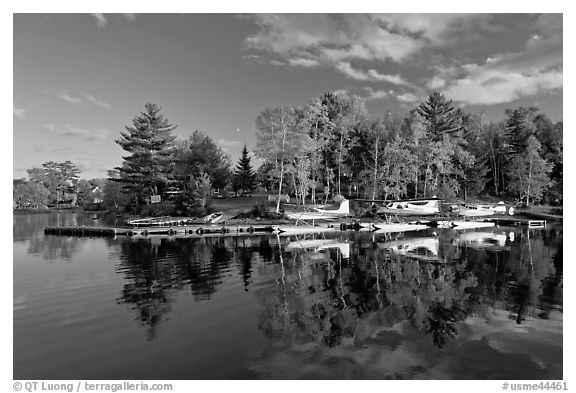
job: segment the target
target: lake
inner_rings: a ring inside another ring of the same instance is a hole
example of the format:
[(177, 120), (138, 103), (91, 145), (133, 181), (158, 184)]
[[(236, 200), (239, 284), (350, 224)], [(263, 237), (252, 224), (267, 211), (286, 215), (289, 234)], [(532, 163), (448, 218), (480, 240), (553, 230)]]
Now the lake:
[(13, 216), (13, 281), (14, 379), (362, 379), (563, 379), (563, 285), (562, 226), (556, 225), (534, 229), (506, 227), (461, 231), (438, 229), (395, 235), (350, 232), (292, 237), (258, 236), (190, 239), (152, 238), (140, 240), (119, 237), (115, 239), (44, 236), (44, 227), (59, 225), (118, 225), (114, 218), (77, 213), (15, 214)]

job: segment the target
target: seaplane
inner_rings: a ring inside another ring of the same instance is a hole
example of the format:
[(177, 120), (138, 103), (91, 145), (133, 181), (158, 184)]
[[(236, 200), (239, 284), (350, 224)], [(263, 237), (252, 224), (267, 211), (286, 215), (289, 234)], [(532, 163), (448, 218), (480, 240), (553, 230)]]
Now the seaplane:
[(492, 205), (480, 204), (465, 204), (459, 207), (457, 213), (460, 216), (472, 218), (490, 216), (498, 214), (505, 214), (514, 215), (514, 208), (511, 206), (507, 207), (503, 201), (500, 201), (496, 206)]
[(360, 202), (371, 203), (373, 213), (377, 214), (392, 215), (396, 217), (401, 216), (423, 216), (439, 214), (440, 211), (439, 206), (441, 199), (436, 197), (430, 198), (397, 200), (387, 201), (389, 200), (359, 200)]
[(350, 214), (350, 200), (344, 199), (341, 203), (338, 209), (328, 209), (315, 207), (313, 210), (303, 211), (290, 212), (285, 214), (288, 219), (299, 221), (303, 221), (326, 220), (328, 221), (349, 216)]

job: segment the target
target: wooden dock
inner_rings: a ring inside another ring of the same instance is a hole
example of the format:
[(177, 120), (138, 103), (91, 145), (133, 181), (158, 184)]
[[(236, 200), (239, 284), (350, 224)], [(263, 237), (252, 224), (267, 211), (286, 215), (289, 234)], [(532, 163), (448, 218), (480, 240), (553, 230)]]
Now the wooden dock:
[(343, 231), (370, 231), (375, 233), (406, 232), (423, 230), (432, 227), (445, 227), (453, 229), (472, 229), (496, 225), (501, 226), (514, 226), (525, 225), (531, 228), (541, 228), (546, 227), (546, 220), (533, 220), (505, 217), (507, 218), (495, 218), (481, 222), (471, 222), (451, 221), (449, 226), (444, 226), (444, 222), (439, 221), (399, 223), (379, 222), (336, 222), (319, 225), (293, 225), (262, 223), (250, 225), (224, 225), (210, 224), (183, 225), (142, 227), (138, 226), (124, 227), (96, 227), (82, 226), (46, 227), (44, 231), (45, 235), (53, 235), (87, 237), (98, 237), (113, 238), (117, 236), (138, 237), (158, 236), (181, 237), (227, 236), (277, 234), (282, 236)]

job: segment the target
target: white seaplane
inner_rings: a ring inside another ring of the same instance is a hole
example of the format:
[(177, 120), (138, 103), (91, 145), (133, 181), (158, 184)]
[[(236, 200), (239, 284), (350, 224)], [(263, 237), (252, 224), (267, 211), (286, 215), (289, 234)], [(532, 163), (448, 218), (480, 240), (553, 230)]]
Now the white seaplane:
[(502, 214), (515, 215), (514, 207), (510, 206), (508, 208), (502, 200), (496, 206), (492, 205), (480, 204), (465, 204), (459, 207), (457, 214), (464, 217), (471, 217), (469, 218), (490, 216), (498, 214)]
[(381, 200), (357, 200), (360, 202), (367, 203), (371, 203), (373, 213), (380, 214), (398, 216), (422, 216), (439, 214), (440, 211), (439, 206), (441, 199), (436, 197), (431, 198), (396, 200), (391, 201)]
[(344, 199), (341, 203), (338, 209), (313, 208), (313, 210), (304, 211), (300, 211), (290, 212), (285, 214), (288, 219), (299, 221), (329, 220), (333, 220), (345, 217), (350, 215), (350, 200)]

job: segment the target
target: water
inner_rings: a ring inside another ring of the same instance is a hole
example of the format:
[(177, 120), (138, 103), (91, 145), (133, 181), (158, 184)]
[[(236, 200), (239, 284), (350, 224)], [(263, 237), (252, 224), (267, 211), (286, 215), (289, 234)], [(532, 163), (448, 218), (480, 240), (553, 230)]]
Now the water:
[(469, 231), (435, 230), (397, 236), (356, 233), (339, 233), (328, 236), (278, 238), (274, 236), (236, 238), (132, 240), (44, 236), (45, 225), (113, 225), (115, 220), (86, 214), (50, 214), (14, 215), (14, 379), (351, 379), (562, 379), (562, 288), (563, 284), (562, 227), (553, 225), (545, 229), (492, 228)]

